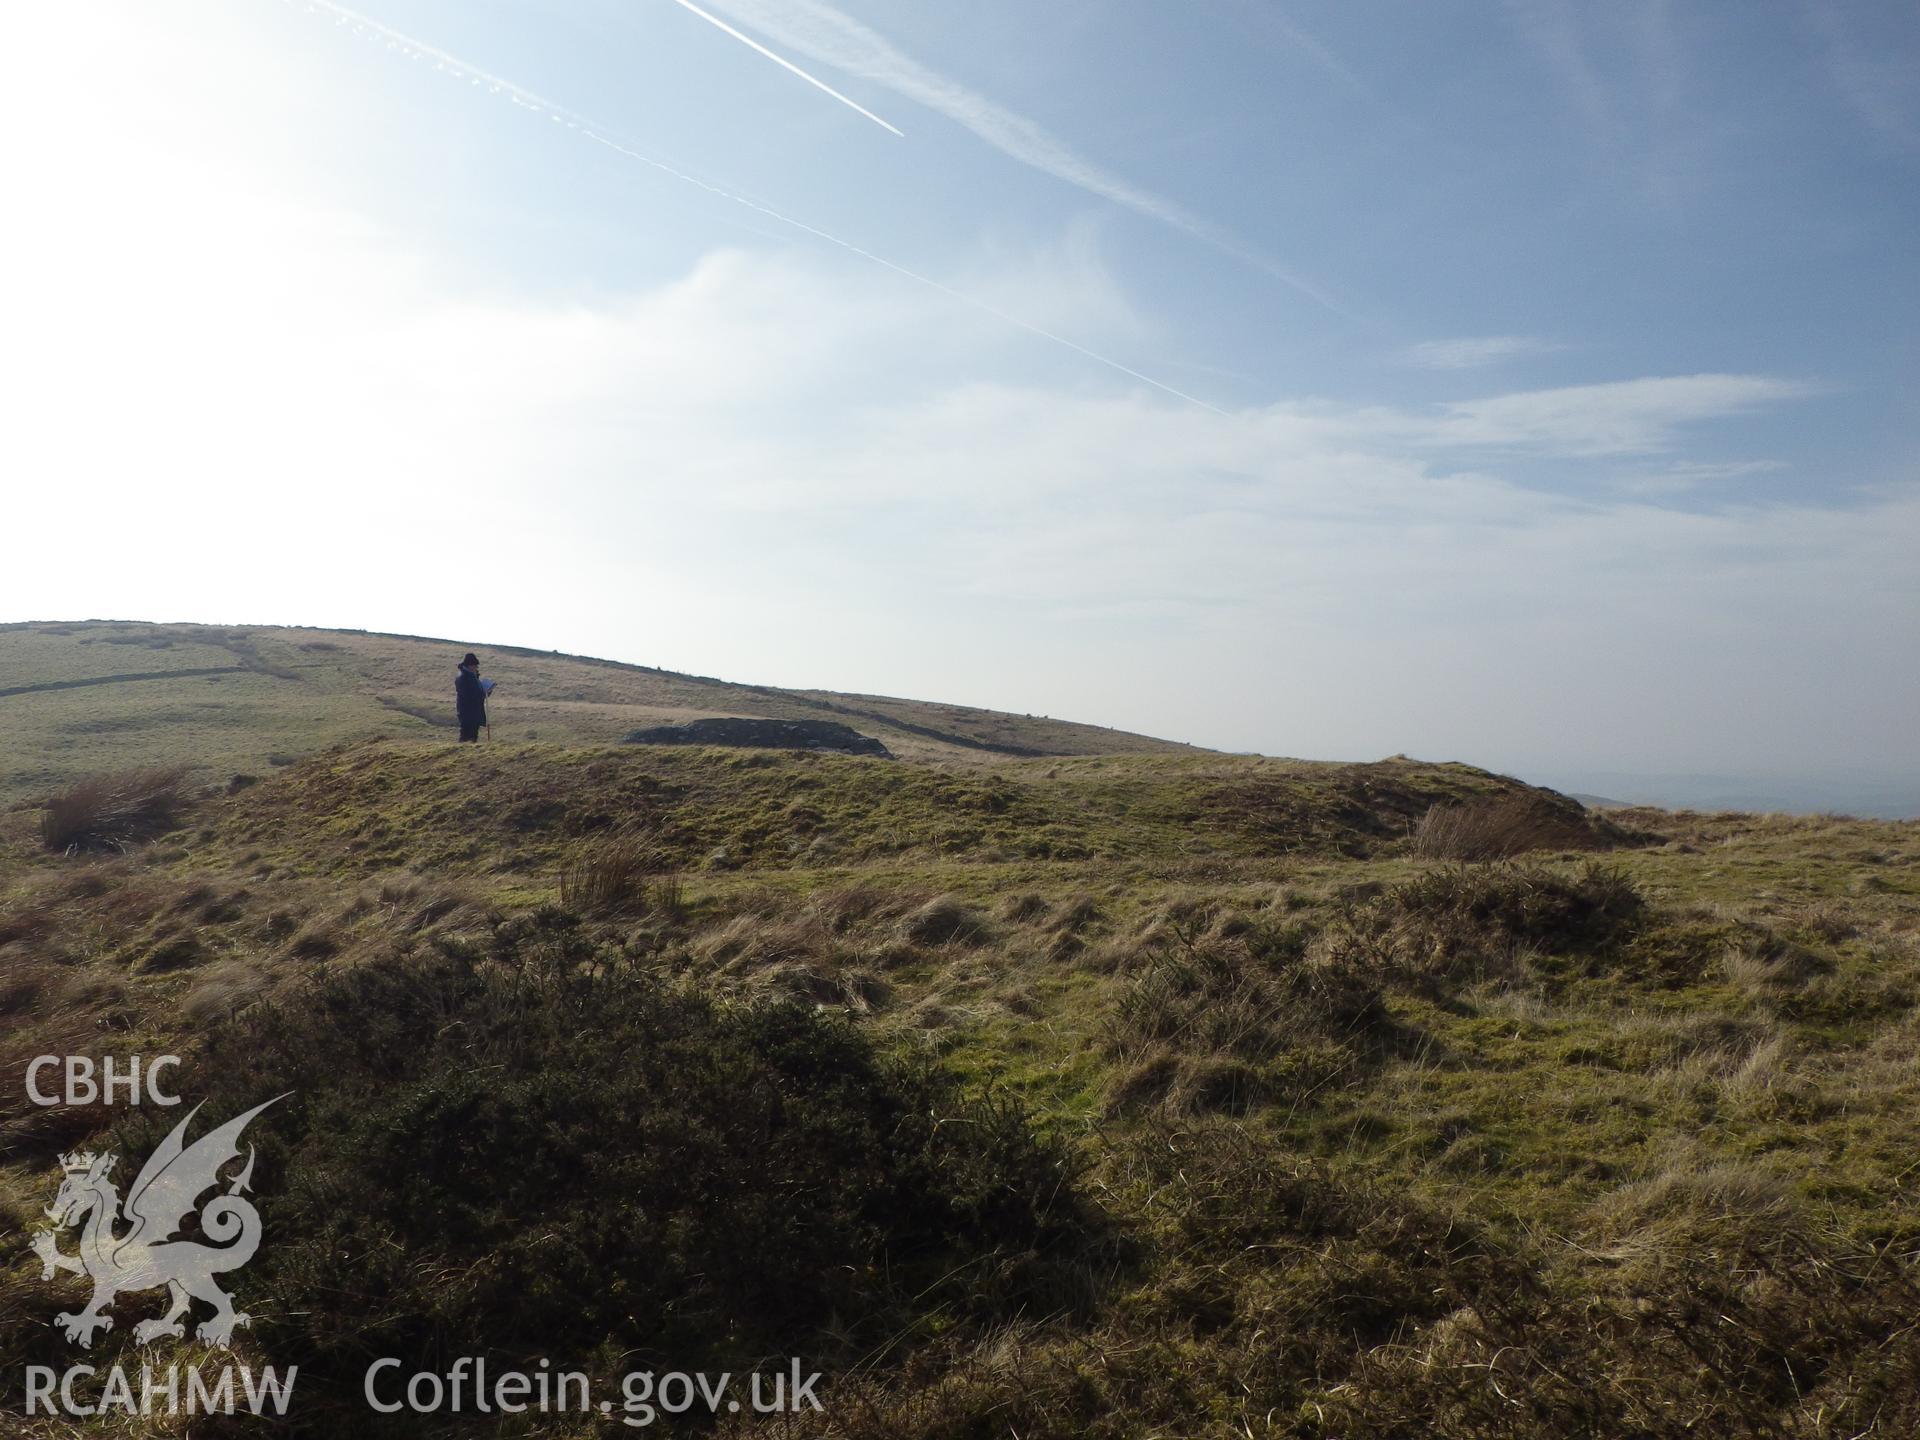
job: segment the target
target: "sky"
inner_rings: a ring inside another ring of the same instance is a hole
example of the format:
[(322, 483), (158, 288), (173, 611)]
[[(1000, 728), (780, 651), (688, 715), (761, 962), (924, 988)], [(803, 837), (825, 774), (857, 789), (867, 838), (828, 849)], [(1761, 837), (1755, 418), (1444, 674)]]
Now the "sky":
[(1574, 788), (1677, 775), (1920, 787), (1920, 10), (1902, 2), (1242, 0), (358, 0), (67, 0), (0, 10), (0, 503), (12, 541), (0, 573), (0, 619), (114, 617), (355, 627), (589, 654), (760, 683), (911, 696), (1092, 721), (1235, 750), (1315, 757), (1460, 759)]

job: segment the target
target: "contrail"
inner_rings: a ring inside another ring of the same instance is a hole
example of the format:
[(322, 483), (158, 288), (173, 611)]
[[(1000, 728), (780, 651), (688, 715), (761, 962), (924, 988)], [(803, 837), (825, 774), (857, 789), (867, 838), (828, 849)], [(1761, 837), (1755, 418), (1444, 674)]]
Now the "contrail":
[(901, 130), (819, 79), (740, 31), (688, 0), (674, 0), (675, 3), (762, 55), (896, 136), (904, 136)]
[(562, 121), (571, 120), (578, 124), (584, 118), (532, 92), (449, 53), (330, 0), (285, 0), (289, 4), (302, 4), (310, 12), (323, 11), (334, 16), (339, 23), (353, 25), (388, 41), (390, 48), (400, 46), (412, 57), (427, 56), (458, 76), (489, 85), (494, 91), (507, 94), (512, 100), (533, 109), (551, 113)]
[(589, 119), (515, 83), (474, 66), (451, 54), (330, 0), (284, 0), (333, 15), (339, 23), (351, 25), (380, 38), (414, 58), (428, 57), (455, 76), (505, 95), (511, 103), (539, 112), (589, 141), (721, 199), (743, 207), (852, 254), (1026, 332), (1060, 346), (1183, 401), (1225, 417), (1229, 412), (1066, 338), (850, 242), (751, 199), (695, 177), (605, 135)]
[(1096, 164), (1035, 121), (927, 66), (869, 27), (822, 0), (706, 0), (710, 4), (793, 51), (885, 87), (952, 120), (1015, 161), (1179, 231), (1268, 274), (1333, 313), (1352, 320), (1350, 312), (1322, 287), (1211, 221)]

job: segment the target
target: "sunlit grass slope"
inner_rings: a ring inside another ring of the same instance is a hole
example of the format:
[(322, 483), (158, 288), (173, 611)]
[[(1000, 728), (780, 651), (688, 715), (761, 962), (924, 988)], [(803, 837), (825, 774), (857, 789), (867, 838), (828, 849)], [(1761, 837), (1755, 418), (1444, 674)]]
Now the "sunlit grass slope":
[(609, 743), (642, 726), (714, 715), (837, 720), (874, 736), (903, 758), (989, 761), (1007, 756), (1182, 752), (1189, 747), (1090, 725), (920, 701), (781, 690), (583, 658), (461, 641), (320, 630), (119, 622), (0, 625), (0, 803), (25, 798), (98, 770), (185, 764), (204, 781), (253, 774), (343, 740), (384, 736), (394, 740), (439, 743), (452, 725), (452, 673), (462, 652), (477, 649), (501, 687), (489, 711), (495, 740)]

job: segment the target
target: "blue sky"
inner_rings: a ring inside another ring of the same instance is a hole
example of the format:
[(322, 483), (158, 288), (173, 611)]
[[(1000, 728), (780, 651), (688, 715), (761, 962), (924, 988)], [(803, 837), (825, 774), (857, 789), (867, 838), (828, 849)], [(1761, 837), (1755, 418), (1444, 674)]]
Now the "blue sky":
[(102, 614), (350, 625), (582, 651), (755, 681), (913, 695), (1094, 720), (1236, 749), (1361, 759), (1400, 751), (1543, 775), (1920, 773), (1912, 717), (1920, 708), (1919, 326), (1920, 12), (1899, 3), (1340, 4), (1239, 0), (1084, 3), (682, 0), (364, 0), (351, 11), (303, 0), (94, 1), (8, 12), (0, 78), (16, 224), (0, 242), (7, 503), (26, 534), (93, 536), (98, 579), (65, 585), (55, 545), (0, 574), (5, 617)]

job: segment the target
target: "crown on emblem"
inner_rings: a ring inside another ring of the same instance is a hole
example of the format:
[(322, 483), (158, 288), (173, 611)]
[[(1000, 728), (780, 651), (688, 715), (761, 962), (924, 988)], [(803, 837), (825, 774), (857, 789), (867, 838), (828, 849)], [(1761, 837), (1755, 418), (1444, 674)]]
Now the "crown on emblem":
[(91, 1170), (98, 1157), (92, 1151), (78, 1151), (70, 1153), (63, 1153), (58, 1158), (64, 1171), (69, 1174), (84, 1174)]

